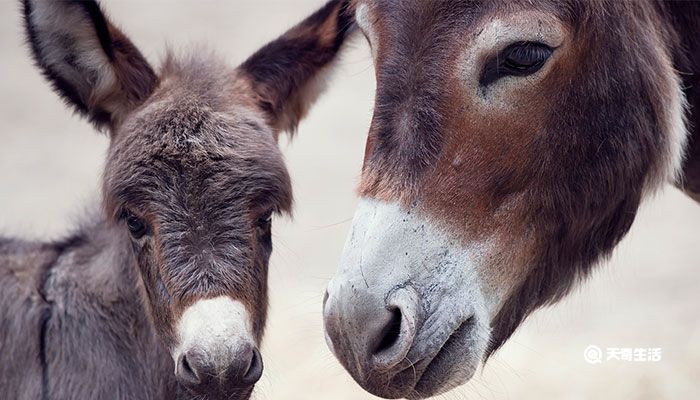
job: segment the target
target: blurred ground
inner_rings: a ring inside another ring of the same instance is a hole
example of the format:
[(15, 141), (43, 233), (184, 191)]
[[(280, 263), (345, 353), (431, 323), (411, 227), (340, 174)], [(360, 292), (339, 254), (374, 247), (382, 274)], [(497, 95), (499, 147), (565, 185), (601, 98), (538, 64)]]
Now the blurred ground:
[[(466, 387), (442, 397), (446, 399), (696, 399), (700, 386), (700, 207), (671, 187), (644, 206), (632, 230), (610, 261), (580, 290), (558, 306), (538, 312)], [(264, 349), (266, 368), (256, 399), (358, 400), (372, 398), (355, 385), (326, 348), (323, 338), (320, 312), (323, 288), (334, 272), (356, 200), (353, 192), (359, 173), (365, 137), (371, 113), (374, 85), (371, 59), (364, 42), (353, 42), (328, 92), (301, 127), (292, 144), (282, 143), (294, 182), (296, 205), (294, 221), (275, 221), (274, 252), (271, 270), (271, 312)], [(0, 159), (0, 229), (5, 233), (39, 238), (56, 237), (67, 230), (84, 205), (96, 201), (99, 178), (107, 141), (82, 120), (69, 114), (32, 67), (21, 40), (18, 7), (14, 1), (0, 0)], [(315, 8), (322, 0), (271, 1), (267, 0), (166, 1), (104, 0), (105, 7), (154, 64), (163, 53), (164, 44), (206, 43), (235, 64)], [(592, 344), (605, 347), (662, 348), (661, 362), (605, 362), (594, 366), (583, 361), (583, 349)]]

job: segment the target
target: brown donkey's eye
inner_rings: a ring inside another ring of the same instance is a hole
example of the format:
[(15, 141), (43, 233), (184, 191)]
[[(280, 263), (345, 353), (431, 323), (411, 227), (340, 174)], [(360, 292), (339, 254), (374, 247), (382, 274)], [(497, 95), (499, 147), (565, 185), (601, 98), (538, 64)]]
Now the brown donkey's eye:
[(148, 228), (145, 222), (141, 219), (130, 213), (127, 213), (126, 218), (126, 224), (129, 231), (131, 235), (134, 239), (140, 239), (148, 233)]
[(486, 86), (503, 77), (508, 76), (527, 76), (539, 71), (553, 52), (554, 49), (544, 44), (536, 42), (517, 42), (509, 46), (505, 49), (496, 57), (488, 62), (485, 67), (479, 85)]

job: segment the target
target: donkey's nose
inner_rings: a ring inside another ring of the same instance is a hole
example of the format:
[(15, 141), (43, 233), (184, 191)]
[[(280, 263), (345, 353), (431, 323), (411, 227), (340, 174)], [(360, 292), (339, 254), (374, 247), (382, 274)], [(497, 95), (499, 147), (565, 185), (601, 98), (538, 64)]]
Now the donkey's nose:
[(247, 362), (240, 365), (239, 366), (237, 375), (229, 373), (229, 376), (234, 379), (234, 384), (238, 384), (244, 387), (252, 386), (261, 378), (263, 370), (262, 356), (257, 348), (253, 348), (252, 354)]
[(208, 393), (217, 392), (223, 389), (246, 388), (255, 384), (261, 377), (263, 370), (263, 366), (261, 354), (257, 348), (250, 346), (249, 348), (239, 352), (227, 365), (219, 366), (207, 357), (204, 351), (194, 348), (182, 353), (177, 361), (175, 374), (179, 383), (194, 392), (199, 393)]
[(205, 379), (214, 375), (214, 369), (208, 364), (201, 361), (200, 356), (193, 352), (189, 352), (188, 354), (182, 354), (177, 361), (175, 373), (180, 384), (190, 388), (199, 386)]
[(251, 331), (252, 321), (245, 305), (226, 296), (222, 296), (214, 298), (199, 300), (184, 310), (177, 325), (178, 342), (172, 351), (172, 356), (176, 363), (175, 374), (178, 381), (193, 394), (212, 399), (246, 397), (252, 390), (253, 385), (261, 378), (263, 367), (262, 358), (257, 348), (257, 341)]
[(421, 317), (418, 301), (411, 289), (404, 288), (387, 293), (375, 293), (342, 286), (339, 290), (346, 293), (329, 293), (324, 305), (324, 320), (327, 341), (334, 352), (356, 379), (364, 380), (376, 375), (390, 373), (395, 370), (405, 368), (402, 364), (414, 343), (417, 326)]

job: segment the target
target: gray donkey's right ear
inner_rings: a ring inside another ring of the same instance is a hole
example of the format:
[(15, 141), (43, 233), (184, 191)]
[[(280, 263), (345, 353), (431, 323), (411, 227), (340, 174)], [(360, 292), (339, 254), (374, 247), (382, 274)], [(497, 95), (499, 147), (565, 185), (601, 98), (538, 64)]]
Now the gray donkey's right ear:
[(99, 127), (115, 127), (124, 115), (142, 103), (152, 92), (158, 83), (158, 78), (146, 60), (126, 36), (107, 20), (96, 1), (23, 0), (23, 10), (26, 34), (35, 61), (54, 88), (64, 100)]

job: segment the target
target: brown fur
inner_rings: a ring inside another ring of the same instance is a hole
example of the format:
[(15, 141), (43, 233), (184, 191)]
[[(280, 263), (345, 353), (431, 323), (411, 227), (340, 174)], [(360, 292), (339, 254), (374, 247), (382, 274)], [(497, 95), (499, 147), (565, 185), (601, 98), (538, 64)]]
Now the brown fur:
[[(353, 7), (366, 3), (371, 11), (377, 81), (375, 112), (368, 138), (360, 195), (414, 205), (466, 242), (487, 237), (495, 241), (498, 254), (490, 259), (484, 275), (492, 289), (508, 292), (492, 324), (490, 353), (499, 348), (533, 310), (562, 298), (603, 257), (607, 255), (630, 228), (642, 198), (668, 178), (669, 144), (673, 139), (667, 123), (671, 117), (667, 107), (676, 89), (665, 76), (670, 57), (683, 80), (691, 107), (690, 127), (697, 133), (696, 114), (691, 111), (698, 105), (697, 64), (700, 7), (695, 3), (679, 3), (606, 1), (394, 1), (356, 0)], [(546, 65), (541, 80), (518, 91), (505, 109), (485, 109), (476, 99), (487, 94), (488, 86), (481, 93), (465, 92), (463, 82), (479, 71), (463, 71), (460, 62), (484, 22), (508, 15), (515, 10), (537, 11), (561, 21), (568, 38)], [(692, 195), (698, 195), (700, 153), (696, 134), (691, 143), (685, 165), (684, 188)]]

